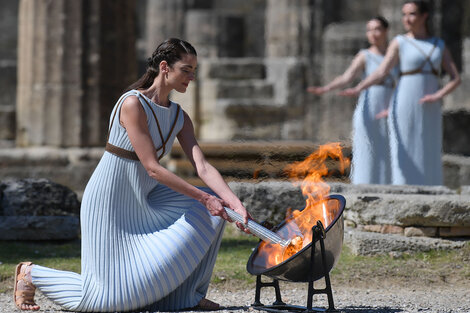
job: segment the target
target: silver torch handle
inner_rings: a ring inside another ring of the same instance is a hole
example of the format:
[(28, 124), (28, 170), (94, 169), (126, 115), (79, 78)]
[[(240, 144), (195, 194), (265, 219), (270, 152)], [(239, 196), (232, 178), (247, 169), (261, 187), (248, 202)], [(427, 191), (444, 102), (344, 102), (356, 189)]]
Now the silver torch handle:
[(275, 233), (257, 223), (250, 219), (249, 218), (247, 226), (244, 222), (244, 218), (240, 214), (229, 208), (225, 207), (224, 208), (228, 215), (231, 219), (244, 225), (244, 227), (248, 229), (251, 233), (261, 239), (275, 244), (279, 244), (283, 247), (290, 245), (290, 240), (285, 240)]

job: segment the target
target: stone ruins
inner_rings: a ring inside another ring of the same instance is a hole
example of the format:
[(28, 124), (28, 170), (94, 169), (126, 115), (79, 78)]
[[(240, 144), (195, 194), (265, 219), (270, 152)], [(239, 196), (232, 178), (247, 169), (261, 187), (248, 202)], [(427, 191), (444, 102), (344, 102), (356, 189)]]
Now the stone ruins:
[[(321, 98), (305, 93), (307, 85), (324, 83), (343, 71), (358, 50), (367, 46), (364, 33), (365, 22), (371, 17), (381, 13), (391, 21), (390, 38), (402, 31), (400, 16), (401, 1), (365, 1), (327, 0), (313, 1), (255, 0), (223, 1), (201, 0), (154, 0), (117, 2), (109, 0), (91, 1), (16, 1), (0, 0), (1, 7), (0, 66), (2, 71), (0, 101), (0, 146), (13, 150), (32, 147), (75, 148), (103, 147), (111, 108), (122, 90), (144, 70), (146, 60), (158, 43), (170, 36), (185, 38), (194, 44), (200, 55), (198, 77), (186, 94), (175, 94), (172, 99), (181, 103), (193, 118), (200, 142), (263, 141), (307, 141), (317, 144), (339, 140), (348, 145), (350, 139), (351, 119), (356, 99), (348, 99), (332, 94)], [(433, 0), (433, 32), (446, 40), (462, 74), (463, 84), (458, 90), (446, 98), (444, 104), (444, 152), (447, 186), (470, 184), (470, 179), (461, 172), (468, 172), (469, 162), (461, 157), (470, 155), (468, 125), (470, 121), (470, 107), (466, 77), (470, 62), (470, 3), (462, 0), (449, 1)], [(13, 153), (8, 159), (19, 153), (29, 155), (29, 151)]]
[[(192, 117), (201, 146), (208, 151), (208, 158), (220, 165), (222, 173), (230, 176), (230, 170), (244, 168), (259, 173), (272, 171), (265, 176), (277, 178), (274, 168), (296, 160), (288, 153), (295, 150), (299, 157), (308, 155), (316, 145), (340, 140), (347, 148), (350, 144), (351, 120), (356, 100), (333, 95), (317, 97), (305, 92), (306, 86), (325, 83), (343, 71), (359, 49), (367, 47), (365, 36), (365, 22), (379, 13), (391, 21), (390, 39), (403, 31), (400, 20), (402, 1), (296, 0), (128, 0), (124, 1), (0, 0), (0, 164), (0, 178), (49, 178), (78, 192), (82, 191), (103, 150), (110, 111), (121, 92), (144, 71), (147, 58), (161, 41), (169, 37), (179, 37), (192, 42), (198, 52), (199, 67), (197, 77), (186, 93), (171, 95)], [(455, 190), (470, 184), (470, 87), (470, 2), (463, 0), (430, 0), (433, 10), (432, 26), (434, 34), (445, 40), (462, 75), (462, 85), (445, 99), (443, 107), (444, 169), (446, 186)], [(174, 171), (192, 176), (178, 149), (166, 163)], [(229, 154), (232, 163), (228, 165), (221, 160)], [(245, 145), (240, 150), (232, 147), (239, 143)], [(275, 153), (280, 146), (285, 150), (279, 154)]]

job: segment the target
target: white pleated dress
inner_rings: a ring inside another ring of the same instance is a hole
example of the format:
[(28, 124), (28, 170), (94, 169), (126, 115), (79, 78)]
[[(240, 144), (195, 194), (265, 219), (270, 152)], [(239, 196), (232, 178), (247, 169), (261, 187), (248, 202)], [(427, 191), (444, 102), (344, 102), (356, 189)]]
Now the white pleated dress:
[[(81, 274), (56, 270), (36, 265), (32, 271), (33, 284), (47, 297), (68, 310), (87, 312), (122, 312), (140, 309), (151, 310), (177, 310), (195, 306), (206, 294), (220, 244), (224, 227), (224, 220), (210, 215), (207, 209), (195, 200), (176, 192), (152, 179), (139, 161), (123, 158), (106, 151), (93, 174), (84, 192), (81, 208), (81, 231), (82, 241)], [(183, 125), (184, 117), (177, 104), (172, 102), (169, 108), (159, 106), (139, 92), (133, 90), (124, 94), (113, 109), (109, 139), (109, 143), (127, 150), (134, 151), (126, 132), (119, 122), (119, 113), (123, 100), (129, 96), (137, 96), (147, 114), (148, 126), (156, 147), (161, 147), (164, 141), (164, 148), (158, 151), (159, 157), (169, 151), (177, 134)]]
[(435, 37), (421, 40), (412, 38), (399, 34), (396, 38), (399, 44), (400, 71), (402, 72), (396, 91), (391, 104), (389, 119), (392, 171), (392, 183), (398, 185), (442, 185), (443, 179), (441, 154), (442, 150), (442, 122), (441, 101), (429, 103), (419, 103), (420, 98), (425, 95), (435, 93), (439, 88), (440, 83), (439, 77), (443, 53), (445, 48), (443, 40)]
[[(391, 183), (391, 173), (389, 139), (387, 118), (376, 118), (377, 114), (389, 108), (390, 101), (392, 97), (395, 83), (398, 78), (398, 67), (394, 67), (384, 81), (379, 84), (374, 85), (361, 92), (353, 117), (353, 137), (351, 173), (351, 182), (354, 184), (387, 184)], [(364, 78), (373, 73), (379, 66), (383, 60), (384, 56), (373, 53), (366, 49), (361, 50), (365, 58), (365, 63)]]

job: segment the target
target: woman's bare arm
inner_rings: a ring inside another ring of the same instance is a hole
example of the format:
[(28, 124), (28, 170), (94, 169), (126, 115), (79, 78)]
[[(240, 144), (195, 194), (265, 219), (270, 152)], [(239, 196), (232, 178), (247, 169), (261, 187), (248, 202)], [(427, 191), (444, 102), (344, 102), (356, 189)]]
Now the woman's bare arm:
[(243, 216), (246, 223), (251, 217), (236, 195), (234, 194), (218, 171), (207, 161), (195, 137), (193, 125), (191, 120), (185, 111), (184, 116), (184, 125), (177, 138), (185, 153), (196, 170), (198, 175), (210, 189), (220, 196), (229, 207)]
[(382, 81), (388, 74), (393, 67), (398, 63), (399, 55), (399, 43), (395, 38), (390, 44), (385, 55), (384, 59), (376, 70), (355, 86), (355, 87), (347, 89), (339, 93), (340, 95), (347, 96), (356, 96), (363, 90), (369, 87)]
[(207, 207), (211, 214), (215, 216), (220, 216), (228, 221), (229, 219), (220, 201), (215, 197), (195, 187), (162, 166), (158, 161), (155, 149), (147, 124), (147, 116), (138, 99), (134, 95), (126, 98), (122, 106), (120, 116), (120, 122), (126, 130), (131, 143), (140, 161), (146, 170), (149, 176), (172, 189), (197, 200)]
[(437, 90), (435, 93), (423, 96), (420, 100), (420, 103), (422, 103), (438, 101), (451, 92), (460, 85), (461, 79), (455, 64), (449, 51), (446, 47), (443, 54), (442, 62), (442, 66), (445, 71), (450, 75), (450, 81), (444, 85), (441, 89)]
[(336, 77), (329, 83), (324, 86), (312, 86), (307, 88), (307, 91), (314, 94), (319, 95), (335, 89), (342, 88), (351, 82), (364, 69), (365, 65), (365, 58), (364, 53), (360, 52), (356, 54), (356, 55), (350, 65), (343, 74)]

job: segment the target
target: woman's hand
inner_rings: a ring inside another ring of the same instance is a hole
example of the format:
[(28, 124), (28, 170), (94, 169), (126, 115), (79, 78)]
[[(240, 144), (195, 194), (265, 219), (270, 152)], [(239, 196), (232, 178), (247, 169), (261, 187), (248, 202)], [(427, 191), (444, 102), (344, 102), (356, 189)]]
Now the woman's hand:
[(351, 88), (349, 88), (339, 92), (338, 95), (343, 96), (354, 97), (358, 96), (361, 90), (359, 88), (355, 87)]
[(311, 86), (306, 89), (307, 92), (317, 95), (321, 95), (329, 91), (328, 90), (328, 89), (324, 87)]
[(375, 118), (376, 120), (381, 119), (387, 117), (389, 113), (389, 109), (385, 109), (381, 111), (375, 115)]
[(231, 221), (224, 208), (225, 205), (226, 207), (226, 203), (222, 200), (212, 195), (208, 194), (207, 194), (199, 201), (207, 208), (211, 215), (215, 216), (219, 216), (225, 220), (231, 222)]
[(442, 98), (441, 96), (435, 93), (433, 94), (424, 95), (419, 101), (422, 104), (433, 102), (435, 102), (441, 100)]
[[(245, 221), (244, 224), (247, 225), (249, 219), (252, 219), (251, 215), (249, 213), (246, 209), (241, 203), (242, 202), (239, 202), (235, 204), (230, 204), (226, 206), (232, 209), (243, 217)], [(250, 234), (250, 231), (243, 226), (243, 224), (236, 222), (237, 227), (241, 230), (248, 234)]]
[[(215, 216), (219, 216), (225, 220), (229, 222), (233, 222), (229, 217), (226, 212), (224, 208), (225, 207), (232, 209), (243, 217), (245, 221), (245, 225), (247, 224), (249, 219), (252, 219), (251, 215), (247, 211), (245, 207), (239, 202), (235, 204), (230, 204), (223, 200), (209, 194), (206, 194), (200, 201), (209, 211), (211, 215)], [(246, 233), (250, 234), (249, 230), (244, 227), (242, 223), (236, 222), (238, 228)]]

